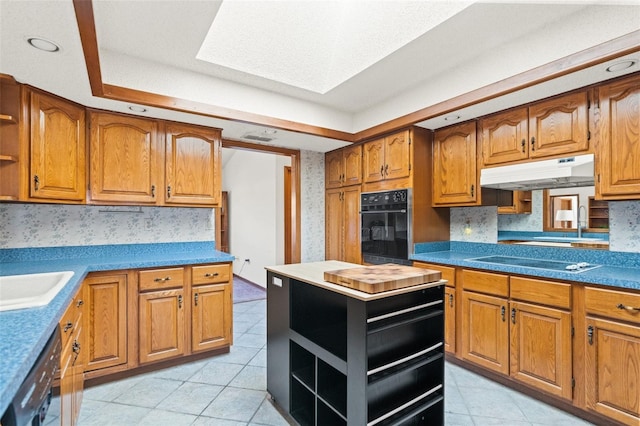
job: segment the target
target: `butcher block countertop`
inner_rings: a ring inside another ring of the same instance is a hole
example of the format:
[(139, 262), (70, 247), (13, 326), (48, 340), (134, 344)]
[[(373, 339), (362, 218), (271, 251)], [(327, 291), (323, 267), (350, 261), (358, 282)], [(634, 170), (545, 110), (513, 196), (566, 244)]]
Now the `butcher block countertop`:
[[(329, 282), (325, 280), (325, 273), (346, 270), (354, 268), (361, 269), (368, 267), (361, 265), (338, 261), (323, 261), (316, 262), (292, 264), (266, 267), (265, 269), (278, 275), (284, 276), (308, 283), (334, 292), (365, 301), (374, 300), (427, 288), (439, 285), (444, 285), (447, 281), (439, 278), (440, 274), (436, 271), (422, 270), (427, 276), (432, 277), (434, 281), (421, 284), (410, 285), (405, 287), (388, 290), (380, 291), (376, 293), (369, 293), (337, 284)], [(382, 265), (375, 265), (370, 268), (378, 268)], [(274, 283), (267, 283), (268, 286)], [(388, 282), (388, 278), (383, 281)]]

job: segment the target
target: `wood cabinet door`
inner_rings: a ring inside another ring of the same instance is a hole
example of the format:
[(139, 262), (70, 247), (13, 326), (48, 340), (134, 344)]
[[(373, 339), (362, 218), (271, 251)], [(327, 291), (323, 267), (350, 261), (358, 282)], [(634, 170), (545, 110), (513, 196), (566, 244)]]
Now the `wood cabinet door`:
[(409, 131), (404, 131), (399, 133), (388, 136), (385, 139), (385, 152), (384, 156), (385, 160), (384, 169), (384, 179), (392, 179), (410, 177), (411, 161), (410, 138)]
[(362, 183), (362, 146), (358, 145), (358, 146), (349, 147), (343, 149), (343, 159), (344, 169), (342, 182), (343, 186), (357, 185)]
[(444, 295), (445, 298), (444, 303), (445, 304), (444, 311), (445, 318), (444, 329), (444, 341), (445, 351), (452, 353), (455, 353), (456, 349), (456, 306), (455, 287), (445, 286)]
[(587, 92), (585, 91), (564, 96), (535, 104), (529, 107), (529, 158), (536, 158), (562, 154), (568, 154), (589, 150), (588, 123), (588, 105)]
[(325, 154), (325, 188), (338, 188), (342, 186), (344, 169), (343, 162), (343, 150), (336, 150)]
[(165, 165), (166, 169), (165, 184), (165, 204), (178, 204), (215, 206), (219, 203), (221, 190), (220, 131), (216, 129), (209, 129), (195, 126), (176, 123), (167, 123), (165, 134)]
[(202, 285), (193, 287), (191, 300), (192, 306), (192, 351), (195, 352), (214, 348), (231, 344), (232, 336), (232, 309), (231, 286), (230, 282), (224, 284)]
[(475, 205), (478, 200), (478, 182), (476, 148), (476, 126), (475, 121), (436, 131), (433, 148), (433, 206), (460, 205)]
[(30, 112), (30, 198), (60, 200), (81, 202), (85, 200), (86, 174), (85, 137), (86, 133), (84, 108), (35, 91), (31, 93)]
[(632, 78), (604, 85), (599, 88), (600, 109), (596, 152), (597, 168), (596, 190), (598, 195), (606, 199), (640, 199), (640, 113), (640, 75)]
[(510, 374), (515, 379), (546, 392), (568, 400), (572, 399), (572, 385), (571, 314), (567, 311), (519, 302), (510, 302)]
[(640, 327), (636, 325), (628, 325), (623, 323), (598, 319), (587, 315), (586, 358), (586, 400), (587, 408), (595, 411), (627, 425), (640, 425)]
[(380, 181), (384, 179), (385, 151), (385, 139), (380, 139), (374, 141), (368, 142), (363, 145), (363, 182), (368, 183)]
[(162, 197), (159, 193), (162, 187), (162, 165), (160, 161), (162, 153), (157, 136), (157, 123), (152, 120), (127, 117), (113, 114), (92, 112), (90, 116), (90, 161), (91, 165), (90, 176), (91, 200), (99, 202), (116, 202), (154, 204), (161, 202)]
[(341, 188), (327, 190), (325, 193), (325, 260), (342, 260), (343, 252), (342, 253), (343, 241), (343, 192)]
[(484, 119), (480, 123), (480, 130), (483, 161), (484, 165), (492, 165), (527, 159), (529, 155), (528, 132), (528, 110), (526, 107), (494, 115)]
[(508, 318), (508, 303), (506, 299), (465, 291), (463, 292), (462, 333), (462, 355), (464, 359), (494, 371), (504, 374), (509, 374), (509, 346), (508, 335), (509, 331)]
[(360, 202), (360, 185), (343, 188), (342, 202), (343, 238), (343, 256), (342, 261), (358, 264), (362, 264), (361, 247)]
[(185, 333), (184, 292), (182, 289), (165, 290), (139, 294), (139, 357), (141, 363), (151, 362), (183, 355), (185, 351)]
[(115, 274), (113, 275), (105, 275), (89, 276), (84, 280), (87, 318), (85, 324), (87, 348), (86, 353), (86, 371), (90, 371), (127, 363), (127, 274)]

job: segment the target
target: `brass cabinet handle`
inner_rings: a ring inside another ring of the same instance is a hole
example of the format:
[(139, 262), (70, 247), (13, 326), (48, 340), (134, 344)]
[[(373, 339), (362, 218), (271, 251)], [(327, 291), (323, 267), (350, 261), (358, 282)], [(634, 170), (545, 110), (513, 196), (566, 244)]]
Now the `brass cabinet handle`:
[(196, 307), (198, 305), (198, 301), (199, 295), (198, 293), (195, 293), (194, 298), (194, 303)]
[(205, 273), (204, 276), (208, 278), (213, 277), (215, 277), (219, 275), (220, 274), (216, 272), (212, 274), (210, 273)]
[(505, 322), (506, 321), (505, 316), (506, 310), (504, 306), (502, 306), (501, 309), (501, 317), (503, 322)]
[(511, 319), (513, 324), (516, 324), (516, 310), (517, 309), (513, 308), (511, 310)]
[(525, 152), (526, 140), (524, 137), (521, 142), (522, 151), (523, 153)]
[(34, 175), (34, 190), (37, 191), (39, 190), (39, 177), (38, 175)]
[(594, 329), (591, 325), (587, 327), (587, 331), (588, 343), (591, 345), (593, 345), (593, 339)]
[(532, 136), (531, 139), (531, 150), (534, 151), (535, 151), (535, 137)]
[(624, 305), (620, 303), (617, 306), (618, 309), (625, 310), (632, 313), (639, 312), (640, 312), (640, 307), (635, 307)]
[(167, 198), (170, 198), (171, 196), (171, 187), (169, 184), (167, 187)]
[(183, 299), (182, 295), (179, 295), (178, 298), (178, 307), (179, 309), (182, 308)]
[(155, 277), (154, 282), (161, 282), (170, 281), (171, 279), (171, 277), (167, 276), (168, 277), (160, 278), (156, 278)]

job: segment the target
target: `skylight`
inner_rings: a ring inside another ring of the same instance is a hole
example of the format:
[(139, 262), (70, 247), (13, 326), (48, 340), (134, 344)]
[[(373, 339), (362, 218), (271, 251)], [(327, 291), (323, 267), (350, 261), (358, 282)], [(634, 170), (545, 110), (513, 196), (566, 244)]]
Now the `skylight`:
[(326, 93), (420, 36), (470, 5), (473, 2), (451, 1), (409, 1), (361, 0), (322, 1), (312, 0), (280, 1), (237, 1), (225, 0), (222, 4), (196, 57), (201, 60), (243, 72), (322, 94)]

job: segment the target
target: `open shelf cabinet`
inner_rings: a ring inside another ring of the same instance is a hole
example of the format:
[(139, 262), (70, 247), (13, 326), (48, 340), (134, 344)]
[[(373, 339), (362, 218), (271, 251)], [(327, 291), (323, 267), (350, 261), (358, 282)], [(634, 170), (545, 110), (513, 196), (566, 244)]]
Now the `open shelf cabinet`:
[[(444, 424), (444, 287), (440, 285), (400, 295), (369, 301), (363, 301), (269, 272), (267, 292), (267, 389), (276, 404), (289, 413), (300, 425), (433, 425)], [(274, 278), (283, 285), (272, 285)], [(279, 379), (284, 372), (288, 380)]]

